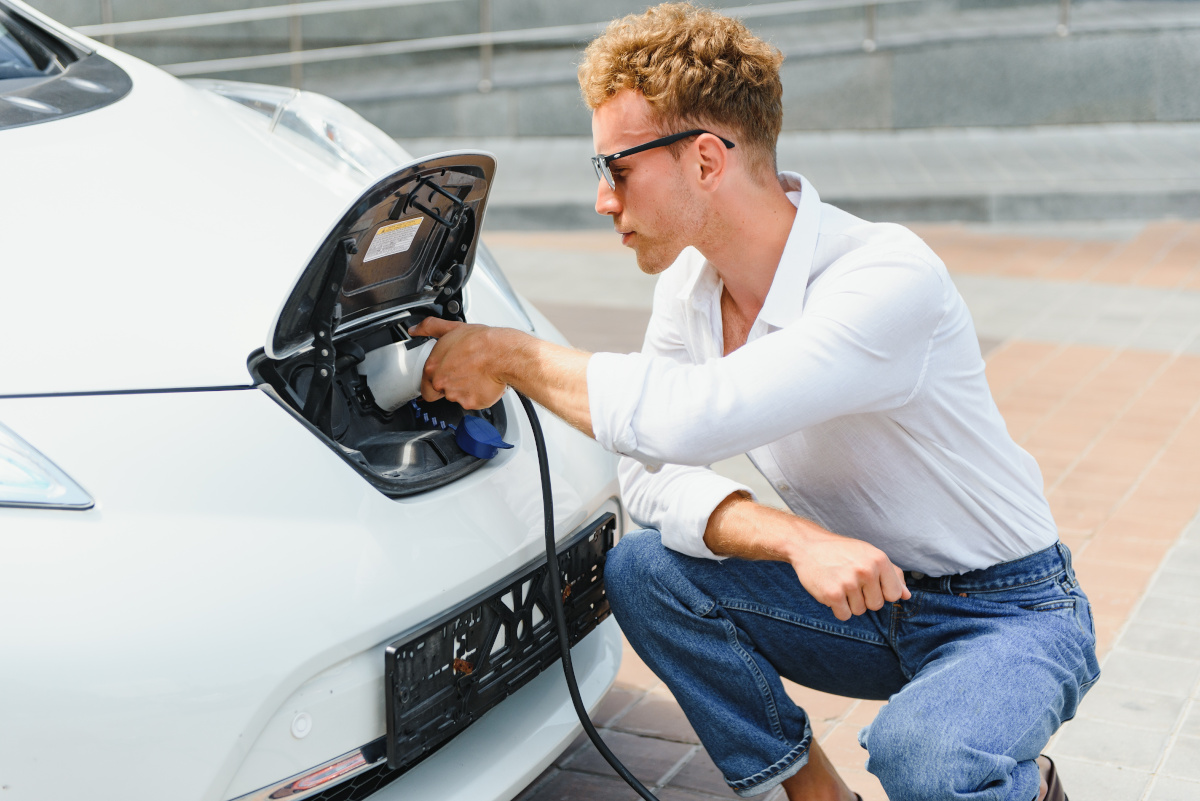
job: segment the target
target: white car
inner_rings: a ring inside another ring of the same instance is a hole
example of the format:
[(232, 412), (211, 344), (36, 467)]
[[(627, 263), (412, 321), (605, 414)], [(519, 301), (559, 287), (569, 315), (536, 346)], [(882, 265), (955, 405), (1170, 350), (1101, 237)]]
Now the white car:
[[(539, 465), (529, 423), (512, 392), (471, 424), (495, 429), (511, 450), (462, 439), (464, 411), (451, 403), (409, 403), (395, 372), (415, 347), (406, 327), (428, 314), (516, 327), (561, 340), (549, 322), (517, 298), (478, 240), (495, 165), (487, 153), (457, 152), (413, 162), (394, 142), (337, 102), (305, 92), (229, 82), (185, 82), (64, 28), (15, 0), (0, 1), (0, 799), (291, 799), (509, 799), (562, 752), (579, 730), (560, 668), (546, 581)], [(574, 662), (585, 704), (596, 705), (617, 674), (621, 641), (602, 594), (602, 563), (621, 523), (613, 459), (586, 437), (544, 414), (561, 572), (568, 579)]]

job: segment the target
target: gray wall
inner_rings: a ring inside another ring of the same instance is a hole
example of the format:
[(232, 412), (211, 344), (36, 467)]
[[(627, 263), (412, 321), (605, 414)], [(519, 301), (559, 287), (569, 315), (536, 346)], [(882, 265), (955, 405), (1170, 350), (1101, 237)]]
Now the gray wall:
[[(879, 9), (880, 50), (870, 54), (857, 49), (863, 29), (860, 10), (750, 20), (750, 26), (784, 50), (785, 130), (867, 129), (1198, 120), (1200, 110), (1200, 25), (1163, 25), (1160, 29), (1052, 35), (1058, 0), (929, 0)], [(302, 86), (343, 100), (396, 137), (589, 134), (589, 118), (573, 79), (581, 42), (555, 45), (495, 48), (493, 91), (480, 92), (478, 49), (312, 64), (303, 67)], [(478, 32), (479, 0), (303, 18), (303, 35), (306, 48)], [(116, 46), (160, 64), (287, 50), (287, 21), (279, 20), (182, 32), (120, 37)], [(645, 7), (641, 0), (599, 3), (580, 0), (491, 0), (495, 30), (601, 21)], [(117, 21), (277, 4), (277, 0), (111, 0)], [(33, 0), (36, 7), (70, 25), (99, 23), (100, 0)], [(973, 39), (920, 44), (886, 44), (889, 32), (941, 30), (954, 40), (956, 28), (985, 34)], [(1200, 2), (1126, 2), (1124, 7), (1141, 6), (1165, 19), (1196, 20)], [(237, 80), (287, 84), (293, 79), (289, 68), (212, 75)], [(1077, 3), (1077, 17), (1086, 19), (1119, 3)], [(1006, 35), (986, 36), (987, 26), (1008, 26)]]

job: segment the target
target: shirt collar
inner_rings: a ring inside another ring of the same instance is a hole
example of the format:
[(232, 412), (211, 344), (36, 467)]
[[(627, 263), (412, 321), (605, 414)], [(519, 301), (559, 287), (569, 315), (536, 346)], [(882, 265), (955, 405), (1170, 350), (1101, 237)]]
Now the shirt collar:
[[(821, 214), (819, 196), (807, 179), (794, 172), (780, 172), (778, 178), (790, 201), (797, 206), (797, 212), (771, 286), (758, 317), (769, 325), (776, 327), (784, 327), (796, 319), (802, 311), (804, 295), (811, 271)], [(711, 265), (706, 260), (681, 287), (677, 295), (678, 300), (702, 304), (720, 286), (720, 280)]]
[(803, 301), (811, 273), (821, 218), (820, 197), (807, 179), (797, 173), (780, 172), (779, 179), (788, 197), (797, 207), (797, 212), (767, 296), (757, 318), (776, 328), (785, 327), (799, 317), (803, 309)]

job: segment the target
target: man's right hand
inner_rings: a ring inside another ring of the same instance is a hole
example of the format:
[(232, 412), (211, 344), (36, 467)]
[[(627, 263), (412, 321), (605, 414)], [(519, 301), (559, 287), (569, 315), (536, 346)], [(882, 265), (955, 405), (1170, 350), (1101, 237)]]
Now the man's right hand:
[(831, 608), (837, 620), (847, 620), (868, 610), (878, 611), (886, 604), (912, 597), (905, 584), (903, 573), (881, 550), (866, 542), (838, 535), (795, 515), (758, 504), (745, 495), (738, 493), (727, 497), (710, 516), (704, 539), (707, 546), (717, 555), (790, 562), (802, 586), (819, 602)]

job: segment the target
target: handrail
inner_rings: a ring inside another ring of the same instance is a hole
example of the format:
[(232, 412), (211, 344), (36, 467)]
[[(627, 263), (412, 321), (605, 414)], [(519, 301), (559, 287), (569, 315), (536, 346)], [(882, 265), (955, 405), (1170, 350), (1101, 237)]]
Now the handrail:
[[(608, 22), (595, 22), (555, 26), (462, 34), (320, 48), (161, 65), (163, 69), (177, 76), (187, 76), (218, 72), (230, 72), (370, 57), (431, 52), (472, 47), (490, 49), (496, 45), (583, 41), (601, 32)], [(744, 19), (847, 8), (869, 8), (872, 20), (874, 6), (919, 2), (921, 0), (877, 0), (871, 3), (860, 0), (785, 0), (780, 2), (724, 8), (722, 13)], [(457, 0), (321, 0), (320, 2), (296, 4), (295, 8), (375, 3), (380, 7), (421, 2), (453, 2)], [(210, 21), (213, 17), (237, 12), (219, 12), (212, 14), (191, 16), (209, 18), (201, 24), (224, 24)], [(481, 89), (490, 88), (490, 70), (486, 70), (481, 83)], [(277, 17), (286, 17), (286, 5), (268, 8), (280, 11)], [(864, 40), (864, 49), (872, 49), (873, 39)], [(308, 13), (330, 13), (323, 11), (312, 11)], [(188, 27), (201, 27), (200, 22)]]
[[(110, 43), (115, 35), (170, 31), (284, 18), (291, 20), (291, 51), (159, 65), (173, 75), (184, 76), (290, 66), (293, 70), (293, 83), (298, 83), (300, 65), (312, 63), (479, 47), (481, 75), (478, 85), (480, 92), (492, 90), (492, 51), (495, 45), (585, 41), (603, 30), (607, 22), (586, 23), (496, 31), (490, 30), (490, 0), (481, 0), (480, 32), (308, 49), (300, 49), (298, 18), (303, 16), (454, 2), (462, 0), (315, 0), (272, 6), (122, 22), (108, 22), (75, 28), (84, 35), (105, 37)], [(774, 2), (723, 8), (723, 14), (744, 19), (854, 8), (863, 8), (864, 33), (860, 49), (873, 53), (877, 46), (877, 7), (919, 2), (915, 0), (783, 0)], [(1056, 32), (1061, 36), (1068, 35), (1071, 0), (1056, 0), (1059, 12)]]
[[(308, 2), (269, 6), (120, 22), (107, 21), (99, 24), (75, 26), (75, 31), (91, 37), (180, 30), (283, 18), (438, 3), (459, 2), (464, 0), (315, 0)], [(727, 8), (721, 13), (746, 19), (756, 17), (870, 6), (919, 2), (920, 0), (786, 0), (779, 2)]]
[(463, 34), (355, 45), (346, 45), (278, 53), (161, 65), (164, 70), (178, 76), (184, 76), (215, 72), (224, 72), (286, 66), (296, 63), (315, 63), (366, 57), (431, 52), (443, 50), (499, 44), (521, 44), (558, 41), (578, 41), (600, 31), (606, 23), (586, 23), (533, 29)]
[(93, 25), (75, 26), (74, 30), (89, 37), (108, 36), (190, 29), (246, 22), (374, 9), (456, 2), (464, 0), (317, 0), (313, 2), (301, 2), (275, 6), (269, 6), (120, 22), (107, 22)]

